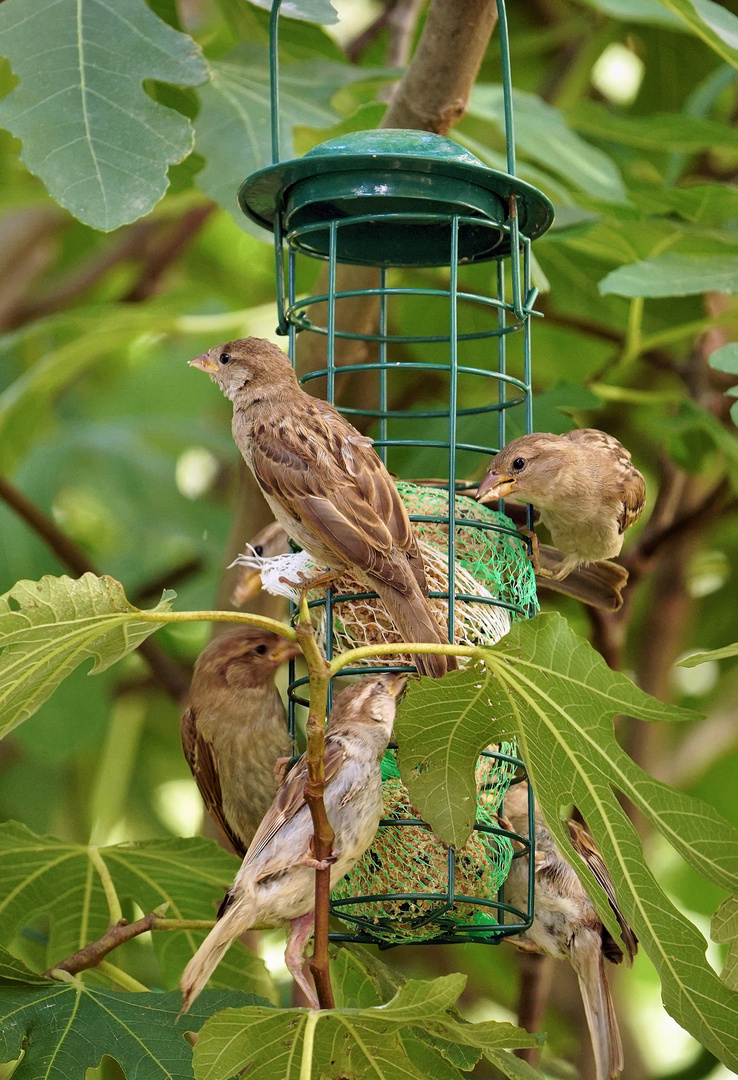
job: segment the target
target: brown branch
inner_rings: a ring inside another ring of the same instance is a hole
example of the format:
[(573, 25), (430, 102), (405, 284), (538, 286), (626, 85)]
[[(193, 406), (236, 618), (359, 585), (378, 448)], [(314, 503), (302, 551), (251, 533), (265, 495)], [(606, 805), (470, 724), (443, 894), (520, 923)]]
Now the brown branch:
[[(101, 572), (76, 543), (61, 530), (53, 520), (5, 477), (0, 476), (0, 499), (13, 510), (62, 562), (79, 577), (88, 572), (102, 577)], [(147, 662), (154, 677), (164, 690), (179, 704), (185, 699), (189, 689), (189, 678), (180, 666), (154, 642), (147, 639), (138, 646), (138, 651)]]
[(445, 134), (463, 115), (497, 18), (496, 4), (491, 0), (433, 0), (429, 8), (427, 20), (411, 62), (396, 89), (381, 125), (387, 128), (413, 128)]
[(123, 302), (135, 303), (144, 301), (154, 295), (161, 288), (162, 279), (166, 271), (190, 242), (216, 208), (216, 203), (194, 206), (180, 219), (169, 225), (160, 243), (151, 243), (151, 249), (143, 262), (143, 269), (136, 284), (122, 297)]
[[(305, 799), (310, 809), (314, 832), (311, 849), (316, 860), (330, 860), (333, 851), (334, 833), (326, 814), (323, 796), (325, 784), (325, 722), (330, 670), (316, 643), (312, 626), (309, 621), (302, 621), (295, 630), (310, 670), (310, 705), (306, 733), (307, 781), (305, 787)], [(335, 1004), (330, 978), (328, 945), (329, 939), (330, 865), (316, 871), (314, 945), (310, 965), (321, 1009), (333, 1009)]]
[(97, 966), (109, 953), (120, 945), (152, 929), (158, 916), (153, 912), (130, 924), (124, 919), (113, 925), (100, 938), (71, 955), (45, 972), (47, 977), (53, 978), (53, 971), (62, 970), (74, 975), (81, 971)]
[(387, 0), (384, 9), (353, 39), (345, 44), (344, 51), (348, 59), (352, 63), (357, 64), (365, 53), (379, 36), (387, 25), (390, 10), (397, 0)]

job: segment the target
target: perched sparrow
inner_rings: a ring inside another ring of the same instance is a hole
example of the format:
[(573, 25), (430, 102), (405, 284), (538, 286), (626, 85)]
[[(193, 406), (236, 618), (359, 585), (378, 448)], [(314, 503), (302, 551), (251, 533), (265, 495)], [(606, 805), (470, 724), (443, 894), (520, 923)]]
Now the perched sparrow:
[(276, 792), (274, 771), (277, 760), (290, 754), (291, 743), (287, 728), (285, 710), (273, 678), (281, 663), (301, 653), (299, 646), (273, 633), (254, 627), (240, 627), (216, 637), (200, 655), (196, 663), (190, 691), (189, 706), (182, 718), (181, 733), (183, 750), (207, 809), (236, 853), (244, 855), (261, 820), (271, 804)]
[[(540, 570), (536, 577), (536, 586), (568, 596), (588, 605), (602, 610), (618, 611), (623, 602), (621, 591), (628, 578), (627, 572), (617, 564), (606, 561), (601, 561), (572, 570), (564, 581), (555, 580), (548, 572), (554, 572), (566, 556), (552, 546), (542, 544), (537, 546)], [(247, 547), (258, 557), (250, 560), (248, 556), (238, 556), (238, 574), (231, 598), (234, 607), (239, 608), (256, 595), (264, 583), (258, 563), (258, 559), (272, 559), (290, 552), (289, 538), (284, 530), (277, 522), (273, 522), (258, 533)], [(520, 516), (516, 523), (523, 525), (525, 518)], [(505, 509), (508, 513), (512, 506), (506, 503)]]
[[(428, 606), (425, 572), (413, 529), (390, 475), (373, 448), (372, 440), (360, 434), (333, 406), (302, 391), (288, 358), (280, 349), (264, 339), (250, 338), (223, 344), (189, 362), (210, 375), (234, 405), (233, 436), (275, 516), (290, 537), (336, 578), (348, 566), (360, 571), (381, 598), (404, 639), (410, 642), (443, 642), (447, 640)], [(415, 658), (419, 673), (438, 677), (457, 665), (451, 657), (426, 655)]]
[[(569, 960), (578, 978), (595, 1057), (597, 1080), (613, 1080), (623, 1069), (622, 1046), (604, 966), (604, 957), (616, 965), (623, 960), (623, 950), (607, 930), (577, 876), (556, 845), (541, 816), (536, 812), (534, 921), (532, 927), (511, 941), (522, 950)], [(637, 940), (618, 907), (612, 880), (589, 833), (579, 823), (569, 820), (567, 824), (574, 849), (591, 870), (607, 896), (621, 929), (621, 935), (630, 963), (637, 949)], [(528, 802), (527, 783), (512, 785), (505, 797), (503, 825), (522, 836), (528, 837)], [(528, 858), (514, 859), (504, 887), (505, 901), (522, 911), (527, 910)], [(505, 921), (515, 921), (515, 917), (508, 914)]]
[(624, 532), (641, 515), (645, 500), (644, 479), (631, 462), (630, 454), (614, 437), (595, 429), (579, 429), (562, 434), (538, 433), (523, 436), (507, 444), (493, 459), (476, 495), (479, 501), (502, 498), (514, 492), (516, 498), (530, 502), (540, 510), (542, 520), (549, 530), (555, 544), (566, 556), (559, 566), (547, 575), (556, 580), (562, 580), (576, 567), (616, 556), (621, 550)]
[[(184, 971), (181, 981), (184, 1013), (203, 988), (223, 956), (235, 938), (253, 927), (289, 926), (285, 959), (288, 968), (314, 1008), (319, 1004), (303, 972), (304, 948), (314, 928), (315, 868), (325, 869), (312, 854), (313, 823), (304, 795), (307, 770), (305, 754), (289, 772), (254, 837), (234, 883), (220, 908), (218, 921)], [(335, 847), (330, 861), (332, 885), (350, 870), (370, 844), (377, 829), (382, 812), (380, 761), (386, 750), (394, 722), (396, 699), (406, 680), (397, 674), (359, 680), (338, 694), (328, 720), (325, 745), (325, 808), (335, 834)]]

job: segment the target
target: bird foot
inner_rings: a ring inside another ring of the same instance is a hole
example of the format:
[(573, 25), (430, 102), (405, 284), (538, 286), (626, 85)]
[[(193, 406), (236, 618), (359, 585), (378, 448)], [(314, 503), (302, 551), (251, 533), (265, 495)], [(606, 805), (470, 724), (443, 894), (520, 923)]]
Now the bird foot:
[(300, 861), (300, 865), (304, 865), (312, 869), (319, 870), (326, 870), (337, 861), (339, 855), (339, 851), (333, 850), (329, 856), (325, 859), (321, 860), (316, 859), (313, 855), (309, 853), (303, 856)]
[(540, 565), (539, 548), (539, 541), (537, 536), (534, 531), (519, 525), (518, 532), (528, 540), (530, 544), (530, 553), (529, 555), (534, 571), (537, 575), (550, 576), (547, 572), (542, 570)]
[[(494, 816), (500, 827), (506, 831), (506, 832), (515, 834), (516, 832), (511, 822), (505, 816), (496, 813)], [(526, 846), (517, 840), (513, 839), (511, 841), (514, 851), (524, 851)]]
[(309, 577), (305, 575), (302, 571), (298, 571), (297, 575), (300, 580), (296, 582), (284, 576), (279, 576), (279, 581), (287, 585), (292, 588), (300, 590), (303, 596), (312, 590), (329, 586), (340, 574), (334, 571), (327, 570), (322, 573)]
[(285, 756), (277, 759), (275, 763), (273, 772), (275, 783), (277, 788), (280, 788), (285, 779), (290, 762), (293, 761), (292, 756)]

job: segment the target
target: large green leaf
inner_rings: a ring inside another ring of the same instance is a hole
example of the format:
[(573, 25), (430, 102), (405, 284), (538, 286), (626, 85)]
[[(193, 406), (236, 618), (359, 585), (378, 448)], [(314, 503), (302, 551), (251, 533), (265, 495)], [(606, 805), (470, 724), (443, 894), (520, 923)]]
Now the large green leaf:
[[(738, 145), (738, 134), (733, 128), (715, 121), (681, 113), (659, 113), (648, 116), (633, 116), (619, 114), (587, 100), (580, 100), (567, 114), (567, 122), (576, 130), (600, 139), (614, 141), (625, 145), (649, 150), (695, 152), (717, 148), (736, 149)], [(726, 192), (725, 188), (715, 185), (717, 190)]]
[[(338, 22), (338, 15), (330, 0), (284, 0), (280, 9), (280, 15), (295, 19), (326, 25)], [(257, 6), (271, 11), (273, 4), (273, 0), (250, 0)]]
[(728, 949), (721, 975), (724, 982), (733, 990), (738, 991), (738, 896), (730, 896), (722, 903), (713, 916), (711, 924), (711, 936), (716, 943), (728, 945)]
[[(661, 977), (664, 1002), (670, 1014), (729, 1067), (738, 1065), (738, 996), (725, 987), (706, 962), (704, 938), (671, 903), (646, 865), (637, 835), (614, 795), (616, 790), (624, 793), (680, 854), (706, 878), (732, 892), (738, 892), (738, 834), (711, 806), (674, 790), (648, 776), (625, 753), (614, 738), (613, 715), (623, 713), (647, 720), (686, 720), (695, 714), (662, 704), (640, 690), (622, 674), (611, 670), (589, 643), (575, 635), (558, 614), (547, 614), (515, 624), (505, 639), (484, 653), (492, 679), (476, 674), (479, 687), (474, 701), (465, 708), (463, 731), (448, 722), (446, 686), (426, 680), (410, 688), (396, 725), (403, 776), (411, 783), (417, 766), (443, 774), (452, 768), (462, 781), (454, 796), (458, 806), (476, 795), (469, 747), (494, 742), (514, 730), (546, 823), (564, 852), (572, 849), (560, 816), (560, 808), (574, 802), (586, 820), (615, 881), (621, 906)], [(572, 860), (607, 924), (617, 933), (606, 898), (580, 859)], [(446, 803), (417, 807), (429, 821), (446, 812)], [(447, 727), (448, 742), (434, 738), (439, 718)], [(433, 758), (426, 752), (431, 743), (435, 749)], [(422, 726), (424, 745), (417, 737)]]
[[(195, 124), (197, 150), (208, 160), (205, 168), (198, 174), (197, 181), (204, 191), (233, 215), (240, 225), (245, 220), (237, 206), (236, 193), (241, 182), (253, 172), (271, 163), (271, 138), (268, 49), (258, 44), (243, 44), (211, 66), (211, 82), (201, 92), (202, 107)], [(280, 73), (280, 155), (283, 160), (292, 156), (292, 126), (299, 125), (315, 128), (331, 127), (341, 117), (330, 105), (337, 91), (353, 83), (379, 78), (387, 78), (390, 74), (325, 60), (313, 60), (284, 65)]]
[(719, 55), (738, 69), (738, 18), (725, 7), (710, 0), (660, 0), (664, 7), (676, 15), (693, 33), (704, 41)]
[[(565, 178), (576, 187), (596, 197), (613, 201), (622, 201), (626, 198), (624, 186), (615, 163), (602, 151), (588, 144), (569, 128), (561, 113), (534, 94), (519, 91), (514, 94), (516, 144), (524, 154)], [(473, 116), (492, 121), (500, 130), (504, 131), (503, 91), (501, 86), (479, 84), (472, 91), (468, 112)]]
[(592, 6), (613, 17), (624, 21), (650, 23), (667, 26), (671, 28), (684, 28), (680, 19), (675, 15), (661, 6), (659, 0), (585, 0)]
[(203, 992), (184, 1020), (178, 1023), (181, 1000), (180, 993), (123, 993), (84, 984), (76, 978), (62, 983), (34, 975), (10, 954), (0, 948), (0, 1063), (22, 1058), (13, 1076), (18, 1080), (79, 1080), (88, 1068), (98, 1066), (104, 1054), (111, 1055), (123, 1067), (129, 1080), (192, 1080), (192, 1053), (184, 1032), (197, 1032), (214, 1010), (260, 1000), (251, 995), (213, 990)]
[(599, 282), (600, 293), (631, 297), (668, 297), (700, 294), (710, 291), (733, 293), (738, 289), (738, 256), (720, 255), (705, 256), (693, 255), (666, 254), (614, 269)]
[[(38, 581), (20, 581), (0, 598), (0, 647), (4, 647), (0, 662), (0, 734), (5, 734), (32, 715), (67, 675), (86, 659), (94, 659), (90, 674), (101, 672), (133, 650), (167, 621), (144, 621), (139, 610), (129, 603), (120, 584), (112, 578), (88, 573), (77, 579), (47, 576)], [(169, 594), (151, 611), (166, 613), (171, 607)]]
[[(418, 1043), (417, 1025), (441, 1040), (488, 1051), (536, 1044), (537, 1038), (509, 1024), (491, 1022), (476, 1024), (465, 1024), (449, 1013), (467, 981), (464, 975), (456, 974), (429, 981), (407, 981), (386, 1004), (379, 1007), (339, 1008), (330, 1011), (278, 1010), (256, 1007), (228, 1009), (212, 1018), (203, 1029), (195, 1050), (194, 1065), (196, 1080), (227, 1080), (248, 1066), (250, 1080), (271, 1080), (276, 1074), (285, 1080), (297, 1080), (302, 1076), (370, 1076), (377, 1080), (420, 1080), (429, 1074), (418, 1070), (403, 1044), (406, 1037)], [(425, 1043), (421, 1049), (414, 1045), (413, 1056), (425, 1067), (438, 1058)]]
[(185, 116), (153, 101), (141, 86), (145, 79), (190, 86), (204, 82), (208, 74), (196, 43), (158, 18), (142, 0), (5, 0), (0, 9), (0, 52), (7, 57), (20, 82), (0, 104), (0, 122), (23, 142), (22, 157), (29, 169), (40, 177), (53, 197), (86, 224), (107, 231), (145, 215), (167, 191), (167, 166), (182, 160), (192, 147), (192, 128)]
[[(121, 903), (132, 899), (145, 913), (165, 909), (166, 919), (214, 920), (217, 905), (233, 878), (238, 862), (215, 843), (199, 838), (160, 840), (98, 849), (35, 835), (21, 825), (12, 822), (0, 826), (0, 944), (9, 945), (24, 926), (41, 915), (48, 915), (49, 929), (44, 964), (48, 969), (104, 933), (112, 919), (109, 905), (111, 894)], [(243, 988), (268, 1000), (276, 1000), (275, 986), (262, 960), (238, 943), (219, 967), (213, 986)], [(165, 988), (176, 987), (183, 968), (204, 937), (205, 930), (163, 930), (152, 934)]]

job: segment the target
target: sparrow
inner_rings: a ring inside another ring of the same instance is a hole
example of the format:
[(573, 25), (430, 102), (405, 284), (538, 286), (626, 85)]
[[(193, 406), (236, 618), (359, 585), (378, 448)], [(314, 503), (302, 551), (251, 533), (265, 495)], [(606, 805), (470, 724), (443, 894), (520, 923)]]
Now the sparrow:
[[(547, 575), (547, 571), (555, 571), (566, 556), (552, 546), (540, 544), (538, 548), (539, 570), (536, 575), (537, 588), (542, 588), (572, 597), (587, 605), (607, 611), (617, 611), (623, 604), (622, 588), (627, 579), (627, 572), (617, 564), (606, 561), (601, 561), (572, 570), (564, 581), (558, 581)], [(263, 582), (257, 559), (270, 559), (290, 553), (289, 537), (278, 522), (272, 522), (257, 534), (247, 546), (258, 558), (238, 557), (238, 576), (230, 599), (235, 608), (239, 609), (257, 594)], [(506, 502), (505, 511), (509, 511), (512, 507)], [(521, 515), (518, 523), (523, 524), (525, 518)]]
[[(512, 941), (519, 949), (570, 961), (578, 979), (594, 1053), (597, 1080), (614, 1080), (623, 1069), (622, 1044), (604, 966), (604, 958), (617, 965), (623, 960), (623, 950), (607, 930), (578, 877), (555, 843), (536, 807), (534, 920), (532, 926)], [(612, 879), (590, 834), (577, 822), (570, 819), (567, 823), (573, 848), (578, 856), (586, 863), (605, 892), (621, 929), (621, 938), (630, 964), (637, 949), (637, 939), (618, 906)], [(504, 828), (528, 838), (528, 795), (527, 782), (511, 785), (504, 799), (504, 816), (499, 819)], [(523, 912), (527, 909), (528, 857), (515, 857), (504, 885), (504, 900)], [(516, 917), (506, 912), (506, 921), (516, 921)]]
[(251, 927), (270, 928), (289, 925), (285, 962), (312, 1006), (318, 1008), (318, 1000), (303, 971), (304, 949), (314, 927), (315, 870), (330, 867), (331, 886), (349, 871), (371, 843), (383, 812), (380, 763), (392, 733), (397, 697), (405, 685), (406, 676), (387, 674), (360, 680), (338, 693), (327, 722), (325, 741), (325, 809), (335, 835), (333, 855), (324, 864), (315, 860), (312, 849), (313, 823), (304, 795), (307, 774), (306, 754), (291, 769), (256, 832), (234, 882), (219, 910), (217, 922), (188, 964), (181, 978), (184, 1013), (198, 996), (232, 942)]
[(273, 679), (280, 665), (301, 652), (299, 646), (274, 633), (254, 627), (239, 627), (215, 638), (201, 653), (195, 665), (188, 705), (181, 722), (181, 735), (184, 754), (208, 811), (236, 854), (243, 858), (261, 820), (271, 804), (276, 792), (275, 764), (291, 754), (291, 742), (287, 727), (285, 708)]
[[(333, 406), (302, 391), (287, 355), (265, 339), (247, 338), (220, 345), (188, 362), (209, 374), (233, 404), (232, 435), (273, 513), (290, 538), (329, 572), (320, 583), (337, 578), (348, 566), (358, 570), (382, 600), (398, 630), (408, 642), (448, 642), (427, 604), (428, 589), (423, 563), (411, 522), (387, 469), (373, 448), (373, 440), (360, 434)], [(421, 655), (414, 659), (419, 673), (439, 677), (458, 665), (452, 657)]]
[(505, 497), (511, 493), (537, 507), (555, 545), (566, 556), (555, 568), (542, 571), (553, 580), (562, 580), (576, 567), (612, 558), (621, 552), (624, 531), (639, 518), (645, 503), (645, 481), (632, 463), (630, 454), (616, 438), (596, 429), (578, 429), (563, 434), (535, 433), (511, 441), (493, 458), (476, 494), (477, 500), (482, 502)]

